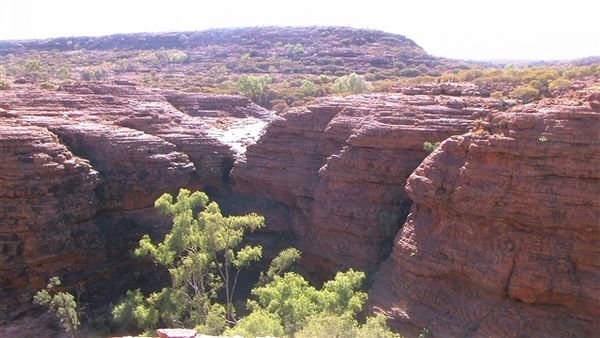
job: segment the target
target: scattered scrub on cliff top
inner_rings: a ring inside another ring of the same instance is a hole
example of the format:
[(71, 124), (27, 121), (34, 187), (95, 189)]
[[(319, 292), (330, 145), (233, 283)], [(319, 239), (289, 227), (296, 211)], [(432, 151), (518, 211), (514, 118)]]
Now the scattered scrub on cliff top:
[(487, 68), (479, 67), (473, 67), (468, 69), (449, 72), (445, 72), (439, 76), (421, 76), (405, 81), (405, 83), (456, 82), (472, 82), (487, 89), (497, 97), (507, 95), (513, 98), (527, 102), (544, 97), (551, 97), (562, 94), (573, 86), (573, 80), (580, 80), (593, 77), (597, 80), (600, 76), (600, 64), (593, 64), (588, 66), (553, 66), (519, 67), (508, 65), (503, 68), (491, 67)]
[(126, 296), (113, 309), (114, 320), (125, 330), (141, 329), (148, 333), (159, 326), (184, 327), (194, 327), (200, 332), (210, 334), (240, 334), (247, 337), (264, 336), (276, 336), (323, 337), (335, 331), (344, 336), (369, 337), (398, 337), (386, 327), (385, 316), (371, 317), (361, 326), (355, 317), (362, 309), (367, 297), (366, 293), (360, 290), (365, 277), (364, 273), (352, 270), (338, 273), (334, 279), (325, 283), (319, 291), (298, 274), (293, 272), (285, 272), (300, 256), (299, 251), (292, 248), (282, 251), (271, 263), (267, 271), (261, 274), (258, 284), (252, 291), (255, 299), (247, 302), (247, 316), (237, 319), (238, 309), (234, 305), (234, 295), (240, 271), (262, 258), (262, 246), (243, 245), (244, 233), (263, 227), (264, 217), (254, 214), (239, 216), (223, 216), (216, 202), (209, 202), (207, 194), (181, 189), (175, 201), (170, 194), (163, 194), (154, 204), (159, 213), (173, 217), (173, 227), (161, 243), (154, 244), (148, 235), (144, 235), (135, 251), (137, 256), (150, 256), (158, 264), (167, 268), (171, 277), (171, 285), (146, 296), (139, 290), (128, 291)]

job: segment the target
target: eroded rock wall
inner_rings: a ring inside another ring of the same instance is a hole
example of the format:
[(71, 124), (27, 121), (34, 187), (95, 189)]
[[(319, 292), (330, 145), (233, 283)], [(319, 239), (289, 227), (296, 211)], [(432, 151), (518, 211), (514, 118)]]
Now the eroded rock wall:
[(493, 114), (486, 123), (469, 133), (449, 138), (415, 170), (408, 180), (406, 189), (414, 205), (405, 225), (396, 237), (392, 254), (377, 274), (370, 292), (371, 304), (391, 317), (396, 328), (415, 334), (425, 327), (439, 337), (588, 337), (600, 332), (597, 319), (600, 315), (600, 225), (600, 112), (579, 98), (544, 101)]
[[(150, 263), (131, 258), (131, 251), (144, 233), (160, 236), (168, 230), (169, 221), (158, 216), (152, 209), (154, 200), (164, 192), (175, 192), (181, 187), (206, 190), (218, 194), (226, 189), (230, 168), (237, 157), (243, 157), (246, 144), (255, 140), (274, 115), (243, 97), (187, 94), (170, 91), (142, 89), (126, 84), (88, 84), (65, 85), (56, 91), (42, 90), (23, 84), (0, 94), (0, 326), (20, 318), (32, 308), (31, 300), (34, 292), (44, 287), (51, 276), (59, 276), (67, 287), (79, 287), (84, 302), (108, 299), (135, 285), (150, 285), (162, 276)], [(179, 106), (182, 101), (195, 104)]]
[(423, 143), (440, 141), (452, 135), (460, 134), (470, 129), (476, 119), (481, 118), (500, 107), (498, 101), (475, 97), (465, 98), (435, 95), (372, 94), (368, 95), (319, 99), (309, 106), (284, 114), (283, 119), (272, 122), (258, 143), (249, 147), (245, 159), (236, 162), (232, 175), (237, 193), (253, 195), (272, 200), (286, 216), (273, 220), (276, 229), (291, 230), (297, 239), (296, 243), (302, 251), (306, 268), (317, 275), (326, 278), (339, 269), (349, 267), (371, 270), (389, 254), (392, 238), (405, 219), (410, 203), (403, 189), (406, 179), (427, 155), (423, 148)]
[[(600, 126), (596, 95), (589, 92), (508, 109), (507, 102), (483, 97), (478, 87), (449, 84), (405, 88), (398, 93), (322, 98), (278, 117), (242, 97), (194, 94), (137, 88), (128, 84), (87, 83), (65, 86), (54, 92), (21, 85), (0, 94), (0, 337), (3, 324), (19, 319), (31, 309), (31, 297), (51, 276), (60, 275), (68, 286), (81, 285), (90, 298), (105, 298), (132, 286), (160, 278), (150, 263), (131, 258), (130, 252), (144, 232), (159, 236), (168, 230), (168, 221), (152, 212), (152, 202), (165, 191), (175, 192), (181, 187), (204, 190), (223, 201), (223, 210), (233, 213), (255, 211), (268, 217), (266, 234), (259, 239), (272, 254), (281, 246), (294, 245), (303, 251), (303, 265), (315, 279), (329, 278), (336, 270), (352, 267), (376, 273), (370, 292), (371, 308), (390, 315), (394, 327), (411, 336), (425, 327), (438, 336), (589, 336), (598, 331), (599, 266)], [(423, 147), (424, 142), (446, 141), (430, 157)]]

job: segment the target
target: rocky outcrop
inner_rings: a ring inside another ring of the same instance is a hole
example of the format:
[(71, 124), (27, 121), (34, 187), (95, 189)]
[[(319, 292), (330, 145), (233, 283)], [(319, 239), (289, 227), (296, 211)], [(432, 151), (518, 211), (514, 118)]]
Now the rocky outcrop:
[[(3, 326), (30, 313), (32, 292), (45, 286), (49, 276), (60, 276), (67, 287), (81, 286), (84, 301), (104, 300), (133, 286), (148, 286), (162, 277), (150, 263), (132, 259), (130, 252), (144, 232), (158, 237), (168, 230), (168, 222), (151, 211), (153, 201), (165, 191), (175, 192), (181, 187), (204, 190), (221, 200), (224, 212), (235, 213), (254, 211), (267, 216), (267, 232), (259, 235), (269, 257), (278, 246), (293, 244), (303, 251), (303, 265), (315, 279), (329, 278), (336, 270), (350, 267), (376, 272), (370, 292), (371, 307), (392, 317), (391, 325), (410, 336), (427, 327), (435, 336), (589, 336), (598, 331), (599, 273), (600, 165), (599, 148), (600, 113), (595, 92), (587, 89), (562, 98), (513, 107), (500, 100), (486, 98), (482, 88), (463, 84), (414, 86), (395, 93), (322, 98), (277, 117), (242, 97), (183, 93), (176, 91), (138, 88), (126, 82), (65, 85), (55, 92), (20, 84), (0, 94), (0, 337), (34, 330)], [(429, 157), (423, 143), (445, 141)]]
[(98, 203), (94, 190), (99, 180), (98, 174), (87, 161), (75, 156), (59, 141), (57, 136), (44, 128), (32, 126), (3, 125), (0, 131), (0, 219), (0, 315), (2, 319), (12, 319), (28, 308), (31, 301), (31, 288), (41, 288), (47, 283), (47, 275), (60, 271), (67, 271), (71, 275), (77, 274), (80, 280), (85, 280), (92, 271), (87, 269), (86, 263), (93, 261), (102, 266), (106, 258), (101, 251), (102, 244), (96, 228), (90, 220), (96, 212)]
[(370, 292), (371, 306), (389, 315), (395, 327), (406, 333), (417, 334), (423, 327), (439, 337), (588, 337), (598, 333), (600, 262), (600, 211), (600, 156), (599, 150), (600, 110), (589, 107), (584, 100), (549, 100), (496, 113), (470, 133), (449, 138), (414, 171), (405, 187), (414, 204), (410, 215), (395, 240), (392, 254), (377, 274)]
[[(130, 252), (144, 232), (159, 236), (168, 230), (169, 221), (156, 216), (151, 210), (154, 201), (161, 193), (177, 191), (181, 186), (217, 192), (224, 191), (232, 163), (236, 158), (243, 157), (246, 144), (258, 138), (263, 128), (275, 116), (244, 97), (184, 94), (178, 92), (142, 89), (129, 85), (91, 83), (64, 86), (57, 91), (40, 90), (27, 86), (20, 86), (0, 93), (2, 104), (0, 126), (0, 326), (18, 318), (31, 309), (31, 298), (34, 291), (44, 287), (49, 277), (60, 276), (67, 287), (81, 286), (83, 301), (92, 301), (120, 294), (123, 289), (145, 281), (151, 284), (160, 276), (149, 264), (132, 259)], [(186, 101), (195, 104), (182, 107), (172, 105), (169, 101)]]
[(351, 266), (370, 270), (389, 253), (392, 238), (404, 220), (410, 205), (403, 188), (407, 177), (427, 155), (423, 148), (424, 141), (435, 142), (468, 130), (477, 118), (482, 118), (497, 107), (498, 101), (474, 97), (470, 98), (418, 95), (379, 94), (321, 99), (306, 108), (294, 110), (271, 124), (257, 144), (248, 147), (246, 158), (237, 162), (232, 174), (237, 193), (256, 195), (269, 200), (278, 217), (270, 219), (270, 228), (295, 233), (298, 247), (302, 250), (306, 268), (323, 277), (327, 277), (338, 269)]

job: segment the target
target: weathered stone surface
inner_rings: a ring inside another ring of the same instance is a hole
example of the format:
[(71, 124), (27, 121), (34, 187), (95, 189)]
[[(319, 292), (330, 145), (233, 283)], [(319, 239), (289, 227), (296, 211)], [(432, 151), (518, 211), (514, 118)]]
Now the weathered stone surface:
[[(39, 90), (27, 85), (17, 85), (14, 89), (0, 92), (3, 108), (0, 123), (0, 337), (4, 324), (17, 318), (32, 308), (31, 300), (33, 292), (44, 287), (51, 276), (59, 276), (67, 287), (81, 286), (86, 302), (117, 295), (125, 288), (143, 281), (147, 284), (160, 277), (150, 264), (132, 259), (130, 252), (144, 232), (161, 236), (168, 228), (169, 221), (158, 217), (151, 209), (156, 198), (163, 193), (185, 187), (215, 191), (223, 191), (234, 158), (243, 157), (246, 144), (257, 138), (273, 114), (242, 97), (184, 94), (171, 91), (140, 89), (130, 85), (88, 83), (64, 86), (58, 91)], [(183, 97), (194, 102), (194, 106), (175, 107), (168, 101)], [(7, 334), (15, 329), (6, 327)]]
[(376, 94), (350, 97), (327, 98), (319, 100), (308, 107), (295, 110), (284, 115), (282, 120), (274, 121), (257, 144), (249, 147), (246, 158), (237, 162), (232, 171), (237, 192), (271, 198), (287, 217), (271, 220), (271, 228), (290, 230), (296, 235), (308, 269), (326, 277), (337, 269), (350, 266), (369, 270), (389, 253), (391, 240), (406, 216), (410, 203), (403, 189), (406, 179), (427, 154), (422, 148), (425, 141), (435, 142), (468, 130), (476, 118), (486, 116), (497, 105), (498, 101), (479, 98), (460, 98), (460, 108), (455, 104), (457, 98), (445, 96), (416, 96)]
[(545, 100), (537, 105), (520, 106), (506, 112), (493, 114), (487, 122), (466, 135), (450, 137), (414, 171), (405, 188), (415, 204), (405, 224), (396, 237), (392, 254), (377, 274), (370, 292), (371, 305), (390, 315), (395, 327), (414, 334), (426, 326), (435, 336), (510, 337), (532, 336), (549, 337), (587, 337), (599, 332), (600, 276), (600, 152), (600, 113), (577, 100)]
[[(375, 277), (370, 296), (371, 306), (393, 317), (392, 325), (410, 335), (426, 326), (438, 336), (589, 336), (598, 331), (599, 273), (599, 149), (600, 111), (594, 107), (595, 94), (583, 91), (565, 97), (507, 109), (504, 101), (482, 97), (475, 87), (446, 84), (404, 93), (321, 98), (307, 107), (294, 109), (279, 118), (242, 97), (189, 94), (172, 91), (141, 89), (126, 83), (102, 84), (89, 83), (64, 86), (59, 91), (45, 91), (19, 84), (0, 95), (0, 337), (35, 330), (2, 326), (31, 310), (31, 295), (52, 276), (59, 275), (67, 286), (82, 284), (88, 301), (160, 278), (150, 264), (131, 259), (130, 252), (143, 233), (162, 235), (168, 222), (151, 212), (152, 201), (160, 194), (183, 186), (207, 190), (227, 202), (222, 209), (236, 213), (254, 211), (267, 215), (269, 242), (262, 241), (268, 251), (287, 243), (289, 236), (303, 252), (304, 265), (316, 279), (330, 277), (335, 270), (350, 267), (373, 271), (392, 252)], [(446, 140), (429, 158), (422, 143)], [(404, 223), (413, 200), (412, 213)]]
[(0, 237), (0, 318), (9, 320), (16, 317), (29, 307), (32, 289), (45, 287), (48, 277), (60, 271), (69, 271), (69, 278), (76, 274), (81, 282), (90, 276), (90, 272), (84, 262), (93, 260), (101, 265), (105, 258), (103, 254), (97, 251), (102, 245), (96, 229), (89, 219), (95, 214), (98, 202), (94, 191), (99, 179), (98, 174), (87, 161), (75, 156), (59, 141), (57, 136), (44, 128), (32, 126), (2, 125), (0, 131)]

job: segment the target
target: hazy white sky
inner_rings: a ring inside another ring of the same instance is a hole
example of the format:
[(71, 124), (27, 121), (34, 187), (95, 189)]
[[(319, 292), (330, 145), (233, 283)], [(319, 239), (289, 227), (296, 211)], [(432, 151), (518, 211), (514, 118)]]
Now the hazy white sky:
[(564, 59), (600, 55), (600, 1), (594, 0), (479, 0), (414, 0), (410, 1), (392, 0), (341, 1), (335, 0), (238, 0), (170, 0), (166, 1), (144, 0), (135, 1), (119, 0), (86, 1), (80, 0), (0, 0), (0, 39), (21, 39), (89, 35), (104, 35), (118, 33), (201, 30), (211, 28), (280, 25), (286, 26), (337, 25), (376, 29), (402, 34), (412, 39), (433, 55), (448, 57), (474, 59)]

